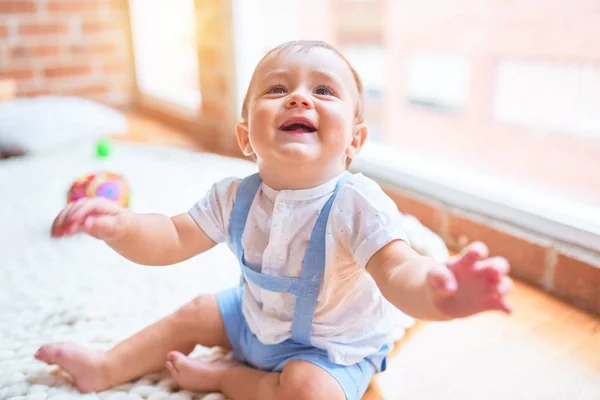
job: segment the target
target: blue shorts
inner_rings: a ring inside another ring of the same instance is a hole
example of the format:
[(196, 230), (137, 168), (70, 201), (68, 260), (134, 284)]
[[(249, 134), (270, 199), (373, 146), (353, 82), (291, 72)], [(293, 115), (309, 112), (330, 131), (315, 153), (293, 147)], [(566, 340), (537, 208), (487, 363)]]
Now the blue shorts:
[(374, 373), (385, 370), (385, 357), (391, 348), (388, 344), (378, 352), (351, 366), (338, 365), (330, 361), (326, 351), (313, 347), (304, 345), (290, 339), (281, 343), (272, 345), (265, 345), (251, 332), (242, 313), (241, 307), (242, 287), (236, 287), (217, 293), (217, 302), (227, 335), (233, 350), (233, 355), (235, 359), (257, 369), (276, 372), (281, 371), (286, 363), (292, 360), (305, 360), (322, 368), (331, 374), (342, 387), (348, 400), (359, 400), (365, 392)]

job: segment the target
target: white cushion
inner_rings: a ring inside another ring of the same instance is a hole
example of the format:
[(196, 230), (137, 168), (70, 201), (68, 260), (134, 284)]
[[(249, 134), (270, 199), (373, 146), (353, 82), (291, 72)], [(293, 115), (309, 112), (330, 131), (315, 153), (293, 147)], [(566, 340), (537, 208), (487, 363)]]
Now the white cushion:
[(5, 104), (0, 104), (0, 152), (27, 153), (40, 152), (61, 147), (75, 142), (94, 141), (100, 138), (112, 135), (124, 133), (127, 129), (127, 119), (121, 112), (93, 101), (75, 97), (43, 96), (42, 97), (17, 99)]

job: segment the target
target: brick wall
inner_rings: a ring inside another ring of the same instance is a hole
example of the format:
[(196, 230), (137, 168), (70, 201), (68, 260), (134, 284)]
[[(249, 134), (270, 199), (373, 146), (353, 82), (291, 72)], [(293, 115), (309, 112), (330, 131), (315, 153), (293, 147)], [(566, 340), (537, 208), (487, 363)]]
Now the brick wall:
[[(135, 102), (127, 7), (127, 0), (0, 0), (0, 79), (14, 79), (17, 83), (17, 96), (33, 96), (49, 94), (74, 95), (95, 99), (116, 106), (125, 107)], [(180, 128), (190, 132), (207, 149), (223, 153), (239, 155), (233, 129), (237, 117), (234, 113), (235, 107), (235, 86), (232, 9), (232, 1), (196, 0), (199, 63), (201, 67), (200, 88), (202, 95), (201, 109), (197, 118), (179, 124)], [(150, 110), (149, 115), (164, 118), (170, 117), (166, 111)]]
[(130, 99), (132, 80), (126, 0), (0, 0), (0, 79), (13, 79), (17, 81), (17, 96), (32, 96), (50, 94), (73, 95), (91, 98), (117, 106), (128, 106)]

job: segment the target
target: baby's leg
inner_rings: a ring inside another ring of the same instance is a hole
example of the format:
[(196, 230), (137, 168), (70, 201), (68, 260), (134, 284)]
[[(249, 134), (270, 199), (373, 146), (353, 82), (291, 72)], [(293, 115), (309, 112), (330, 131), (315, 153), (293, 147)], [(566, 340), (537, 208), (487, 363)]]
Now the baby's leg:
[(165, 365), (166, 357), (169, 351), (175, 350), (185, 354), (190, 353), (196, 345), (230, 347), (218, 307), (215, 294), (198, 297), (175, 312), (144, 329), (107, 352), (99, 352), (70, 343), (55, 343), (42, 346), (35, 355), (36, 358), (49, 364), (56, 364), (71, 376), (76, 387), (83, 393), (100, 391), (137, 378), (147, 373), (162, 369)]
[(297, 400), (320, 399), (345, 400), (345, 395), (341, 386), (331, 374), (320, 367), (307, 361), (301, 360), (292, 360), (285, 365), (281, 373), (265, 372), (231, 361), (212, 363), (191, 359), (182, 355), (170, 354), (168, 363), (170, 371), (177, 382), (186, 390), (200, 392), (220, 391), (233, 400), (281, 400), (292, 399)]

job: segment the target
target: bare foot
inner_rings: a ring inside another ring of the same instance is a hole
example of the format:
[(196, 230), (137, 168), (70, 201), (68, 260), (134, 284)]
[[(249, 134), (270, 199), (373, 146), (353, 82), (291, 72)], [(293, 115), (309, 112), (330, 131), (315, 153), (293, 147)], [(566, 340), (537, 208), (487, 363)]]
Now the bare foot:
[(35, 358), (47, 364), (56, 364), (63, 370), (70, 375), (74, 386), (83, 393), (98, 392), (109, 388), (110, 384), (104, 368), (103, 358), (103, 354), (72, 343), (53, 343), (44, 345), (35, 353)]
[(221, 384), (221, 379), (225, 371), (238, 364), (236, 361), (228, 360), (209, 362), (204, 361), (187, 357), (180, 352), (172, 351), (167, 356), (166, 366), (173, 378), (182, 389), (194, 392), (215, 392), (220, 390)]

